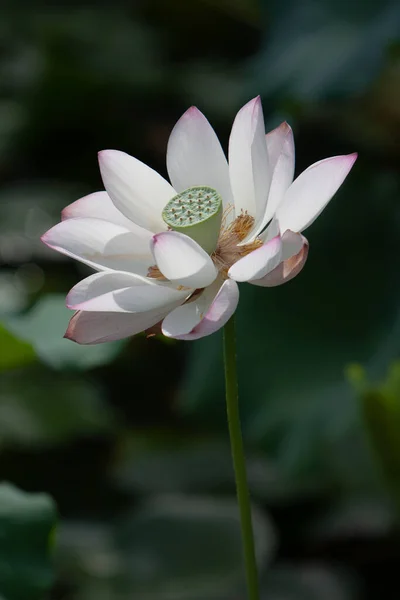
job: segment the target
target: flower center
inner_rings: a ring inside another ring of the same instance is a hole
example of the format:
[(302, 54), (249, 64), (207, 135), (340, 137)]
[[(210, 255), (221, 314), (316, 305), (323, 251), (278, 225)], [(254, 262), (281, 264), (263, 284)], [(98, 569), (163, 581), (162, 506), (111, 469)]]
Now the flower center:
[[(248, 236), (254, 226), (254, 218), (244, 211), (226, 226), (229, 215), (234, 208), (229, 204), (222, 213), (222, 200), (219, 194), (212, 188), (205, 186), (197, 186), (188, 189), (173, 197), (165, 207), (162, 213), (162, 218), (170, 229), (187, 235), (197, 242), (210, 256), (221, 275), (226, 279), (230, 267), (237, 261), (262, 245), (262, 241), (258, 238), (249, 243), (243, 244), (243, 240)], [(147, 276), (165, 282), (165, 278), (156, 265), (149, 267)]]
[[(261, 246), (263, 242), (258, 238), (246, 244), (240, 245), (250, 232), (254, 224), (254, 218), (246, 212), (243, 212), (233, 220), (226, 228), (223, 222), (221, 232), (215, 251), (212, 253), (211, 258), (223, 277), (227, 278), (227, 274), (230, 267), (238, 260)], [(232, 209), (228, 206), (226, 210), (227, 212)]]
[(173, 230), (184, 234), (190, 237), (198, 243), (207, 253), (211, 254), (216, 248), (221, 226), (222, 214), (222, 200), (217, 191), (212, 188), (205, 186), (195, 186), (187, 189), (172, 198), (165, 207), (162, 213), (162, 217), (166, 224)]

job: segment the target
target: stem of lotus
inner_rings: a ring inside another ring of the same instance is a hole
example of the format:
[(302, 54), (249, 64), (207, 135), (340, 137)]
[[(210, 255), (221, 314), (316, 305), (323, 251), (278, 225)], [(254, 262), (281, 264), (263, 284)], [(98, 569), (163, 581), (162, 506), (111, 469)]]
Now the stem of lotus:
[(234, 467), (238, 502), (239, 506), (244, 560), (248, 593), (248, 600), (259, 600), (259, 586), (252, 523), (250, 497), (248, 488), (246, 468), (239, 412), (237, 379), (236, 358), (235, 322), (233, 315), (224, 328), (224, 357), (227, 413), (233, 463)]

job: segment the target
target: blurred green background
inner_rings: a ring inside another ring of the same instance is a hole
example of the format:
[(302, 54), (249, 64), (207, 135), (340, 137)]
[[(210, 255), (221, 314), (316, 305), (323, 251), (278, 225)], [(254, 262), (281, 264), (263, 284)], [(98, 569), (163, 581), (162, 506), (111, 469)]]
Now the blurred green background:
[(38, 237), (59, 220), (63, 206), (102, 187), (95, 153), (104, 147), (124, 150), (166, 175), (165, 152), (169, 131), (188, 106), (195, 104), (208, 116), (226, 148), (232, 119), (242, 105), (260, 92), (268, 130), (287, 119), (294, 129), (297, 155), (296, 173), (323, 157), (359, 151), (359, 159), (341, 191), (307, 233), (311, 246), (308, 262), (300, 276), (285, 286), (269, 289), (243, 285), (237, 317), (240, 397), (264, 600), (398, 600), (400, 475), (400, 291), (398, 242), (400, 229), (400, 7), (397, 0), (265, 0), (147, 0), (59, 4), (2, 0), (0, 26), (0, 478), (29, 491), (46, 491), (54, 497), (60, 514), (55, 553), (56, 578), (50, 598), (62, 600), (245, 600), (239, 533), (225, 415), (220, 334), (193, 343), (141, 337), (102, 346), (82, 348), (62, 338), (70, 315), (64, 304), (66, 292), (90, 270), (44, 247)]

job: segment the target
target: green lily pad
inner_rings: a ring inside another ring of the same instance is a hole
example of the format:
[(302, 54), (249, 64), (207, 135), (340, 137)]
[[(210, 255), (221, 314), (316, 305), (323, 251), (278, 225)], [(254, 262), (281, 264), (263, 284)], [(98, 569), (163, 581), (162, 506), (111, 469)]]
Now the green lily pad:
[(65, 307), (65, 296), (58, 294), (50, 294), (40, 299), (36, 305), (26, 314), (10, 318), (6, 322), (6, 327), (14, 334), (32, 344), (39, 358), (46, 364), (57, 369), (67, 368), (80, 370), (87, 369), (106, 364), (115, 358), (124, 345), (124, 341), (90, 346), (81, 346), (63, 337), (73, 313)]
[(21, 491), (11, 485), (4, 483), (0, 485), (0, 592), (8, 600), (41, 600), (52, 584), (53, 580), (53, 572), (51, 558), (51, 548), (56, 522), (56, 508), (51, 498), (45, 494), (32, 494)]
[(0, 371), (6, 370), (25, 365), (35, 361), (36, 357), (34, 350), (30, 344), (16, 338), (0, 324)]
[(2, 374), (0, 400), (0, 444), (8, 447), (37, 444), (41, 445), (65, 441), (78, 435), (109, 430), (112, 420), (102, 397), (101, 390), (89, 381), (76, 376), (56, 374), (50, 371), (32, 369), (28, 371), (13, 371)]

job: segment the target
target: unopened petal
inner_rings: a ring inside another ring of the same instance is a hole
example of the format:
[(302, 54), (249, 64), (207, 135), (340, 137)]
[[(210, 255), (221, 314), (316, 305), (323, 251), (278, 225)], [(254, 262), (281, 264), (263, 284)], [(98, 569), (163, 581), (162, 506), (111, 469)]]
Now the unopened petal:
[(261, 101), (259, 96), (249, 102), (240, 110), (235, 119), (229, 141), (229, 166), (231, 183), (235, 204), (236, 216), (242, 211), (246, 211), (258, 222), (264, 213), (267, 200), (271, 177), (267, 147), (265, 136), (265, 129)]
[(193, 240), (189, 237), (183, 234), (172, 231), (168, 231), (155, 235), (152, 240), (151, 247), (156, 264), (162, 274), (170, 281), (183, 286), (187, 286), (191, 288), (202, 288), (211, 284), (215, 279), (217, 275), (217, 270), (209, 255)]
[(208, 186), (215, 189), (222, 198), (224, 206), (228, 204), (234, 204), (230, 185), (228, 164), (220, 143), (215, 132), (206, 118), (196, 107), (190, 107), (176, 124), (170, 135), (167, 151), (167, 168), (173, 186), (178, 193), (194, 186)]
[(110, 312), (143, 312), (168, 306), (172, 303), (182, 301), (189, 295), (189, 291), (183, 292), (164, 284), (159, 284), (141, 276), (123, 272), (112, 271), (97, 273), (79, 282), (69, 293), (66, 301), (68, 308), (75, 310)]
[(116, 269), (146, 275), (148, 268), (153, 261), (149, 245), (153, 235), (147, 230), (137, 227), (135, 232), (120, 225), (99, 219), (87, 218), (70, 218), (56, 225), (42, 236), (42, 241), (51, 248), (99, 270)]
[(278, 235), (255, 250), (242, 258), (232, 265), (228, 272), (229, 277), (235, 281), (242, 282), (261, 278), (271, 271), (280, 263), (282, 254), (282, 244), (281, 237)]
[(99, 164), (104, 185), (115, 206), (129, 219), (138, 225), (156, 233), (165, 230), (166, 226), (161, 217), (162, 210), (168, 202), (176, 193), (173, 187), (158, 173), (137, 159), (123, 152), (112, 150), (105, 150), (99, 153)]
[(300, 232), (310, 226), (319, 215), (342, 184), (352, 167), (358, 155), (356, 154), (327, 158), (312, 165), (301, 174), (292, 184), (287, 191), (283, 200), (277, 209), (276, 216), (280, 223), (281, 231), (289, 230)]
[(164, 320), (162, 324), (162, 331), (165, 336), (185, 340), (193, 340), (210, 335), (225, 325), (236, 310), (239, 298), (239, 290), (236, 282), (231, 280), (227, 280), (222, 284), (219, 279), (211, 286), (203, 291), (195, 300), (187, 302), (170, 313)]

